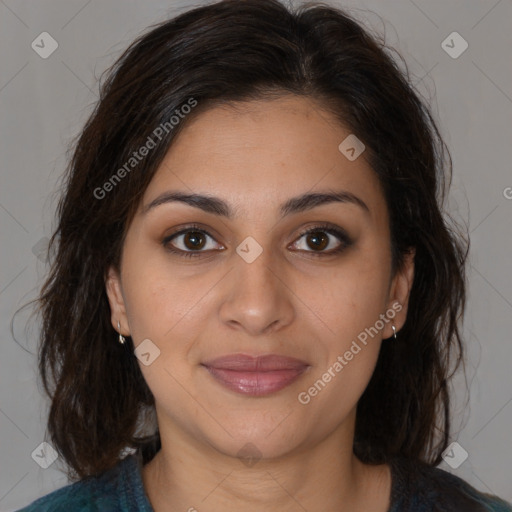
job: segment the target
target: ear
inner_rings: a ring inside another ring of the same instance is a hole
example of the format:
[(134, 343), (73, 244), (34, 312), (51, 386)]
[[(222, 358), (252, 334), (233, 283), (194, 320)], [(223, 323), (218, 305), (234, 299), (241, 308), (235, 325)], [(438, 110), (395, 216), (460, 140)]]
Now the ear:
[[(111, 321), (112, 325), (116, 331), (125, 336), (130, 336), (130, 331), (128, 323), (124, 298), (122, 291), (121, 281), (119, 271), (112, 266), (108, 270), (105, 280), (106, 291), (111, 309)], [(120, 328), (117, 326), (119, 321)]]
[(391, 326), (394, 325), (397, 333), (402, 328), (405, 323), (407, 315), (409, 298), (414, 278), (414, 260), (416, 251), (415, 248), (410, 248), (409, 252), (405, 253), (402, 269), (398, 271), (393, 278), (391, 283), (388, 303), (387, 308), (396, 312), (394, 318), (386, 324), (383, 334), (384, 339), (391, 337), (394, 334)]

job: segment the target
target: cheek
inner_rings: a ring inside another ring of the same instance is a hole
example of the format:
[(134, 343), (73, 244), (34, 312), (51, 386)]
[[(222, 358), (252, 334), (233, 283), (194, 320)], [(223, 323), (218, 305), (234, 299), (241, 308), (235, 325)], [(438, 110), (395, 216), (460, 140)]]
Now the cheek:
[[(193, 367), (186, 363), (191, 347), (200, 334), (202, 321), (196, 317), (202, 312), (199, 302), (203, 293), (189, 281), (186, 287), (184, 282), (172, 277), (156, 266), (149, 265), (131, 281), (128, 287), (128, 296), (130, 327), (137, 355), (142, 353), (141, 347), (146, 344), (144, 351), (150, 353), (149, 365), (145, 363), (144, 359), (138, 356), (140, 369), (147, 384), (158, 402), (170, 408), (174, 414), (179, 414), (190, 397), (183, 389), (184, 383), (190, 382)], [(150, 344), (145, 340), (151, 340)]]
[(338, 420), (357, 403), (372, 375), (377, 361), (381, 343), (383, 325), (380, 316), (385, 310), (387, 296), (388, 272), (385, 259), (376, 257), (376, 250), (366, 249), (354, 254), (352, 258), (323, 276), (318, 275), (317, 286), (312, 287), (305, 283), (297, 292), (314, 313), (311, 317), (311, 321), (318, 325), (315, 329), (321, 356), (314, 371), (305, 384), (306, 399), (317, 400), (318, 408), (323, 403)]
[(184, 317), (187, 313), (200, 298), (199, 290), (194, 294), (195, 288), (191, 282), (181, 276), (163, 249), (157, 245), (155, 241), (148, 241), (141, 236), (137, 237), (134, 235), (131, 240), (127, 241), (123, 263), (124, 272), (122, 277), (125, 299), (132, 337), (136, 342), (146, 338), (154, 339), (162, 342), (180, 318)]
[(171, 342), (177, 349), (179, 340), (183, 333), (183, 325), (192, 323), (194, 325), (198, 322), (197, 317), (201, 309), (200, 305), (201, 297), (204, 293), (190, 282), (186, 283), (166, 277), (161, 274), (150, 276), (146, 275), (133, 282), (129, 300), (128, 298), (130, 325), (134, 341), (146, 338), (151, 338), (163, 348)]
[(329, 306), (330, 316), (324, 312), (325, 325), (329, 324), (319, 342), (322, 348), (316, 353), (322, 354), (309, 378), (304, 383), (304, 387), (300, 390), (303, 394), (298, 397), (300, 404), (311, 404), (310, 410), (324, 411), (320, 414), (326, 414), (326, 428), (340, 423), (356, 405), (368, 384), (374, 371), (380, 350), (382, 337), (379, 329), (375, 330), (375, 325), (381, 312), (378, 301), (370, 301), (365, 294), (358, 296), (356, 287), (353, 294), (338, 294), (338, 306)]
[(319, 329), (331, 339), (336, 340), (335, 344), (339, 350), (366, 329), (374, 325), (386, 306), (387, 300), (387, 292), (389, 276), (385, 265), (375, 257), (364, 257), (359, 251), (351, 259), (336, 267), (331, 268), (313, 278), (298, 280), (294, 290), (308, 309), (314, 313), (311, 317), (318, 325)]
[(212, 308), (212, 297), (214, 293), (207, 293), (219, 281), (216, 272), (200, 275), (182, 275), (170, 263), (147, 258), (144, 262), (140, 261), (137, 274), (126, 275), (126, 300), (132, 338), (136, 349), (143, 340), (149, 339), (157, 347), (153, 349), (159, 355), (150, 366), (140, 365), (145, 378), (155, 395), (161, 391), (165, 395), (173, 391), (167, 398), (173, 401), (180, 386), (176, 383), (188, 381), (198, 360), (197, 349), (197, 340), (204, 338), (204, 331), (209, 319), (214, 315)]

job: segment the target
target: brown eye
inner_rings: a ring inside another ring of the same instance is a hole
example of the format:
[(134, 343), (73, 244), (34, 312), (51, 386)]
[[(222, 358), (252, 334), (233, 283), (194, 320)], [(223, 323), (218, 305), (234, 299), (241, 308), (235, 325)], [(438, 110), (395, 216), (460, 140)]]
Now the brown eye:
[(315, 249), (322, 250), (328, 246), (329, 242), (329, 237), (326, 233), (319, 231), (307, 234), (306, 240), (310, 247)]
[(193, 250), (202, 249), (205, 244), (205, 239), (204, 234), (198, 231), (189, 231), (183, 235), (184, 239), (183, 241), (185, 246), (189, 249)]
[[(329, 256), (340, 253), (353, 244), (353, 240), (342, 230), (329, 224), (313, 227), (303, 232), (300, 236), (298, 240), (304, 239), (303, 248), (299, 247), (299, 250), (306, 252), (313, 256)], [(300, 244), (296, 241), (293, 245), (296, 247)], [(339, 241), (336, 246), (336, 239)]]
[(217, 248), (216, 244), (210, 242), (210, 246), (207, 247), (209, 240), (214, 240), (210, 234), (203, 230), (194, 226), (190, 226), (166, 237), (162, 240), (162, 244), (166, 250), (184, 257), (195, 257), (200, 256), (211, 249)]

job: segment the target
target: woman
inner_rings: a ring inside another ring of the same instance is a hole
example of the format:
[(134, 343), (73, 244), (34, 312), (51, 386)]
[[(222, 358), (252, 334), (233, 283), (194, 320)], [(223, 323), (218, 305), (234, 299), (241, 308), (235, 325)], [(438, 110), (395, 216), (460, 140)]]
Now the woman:
[(432, 117), (382, 45), (345, 13), (322, 5), (290, 11), (275, 0), (224, 1), (189, 11), (156, 27), (131, 45), (111, 70), (97, 106), (79, 138), (70, 166), (53, 242), (57, 250), (51, 273), (41, 293), (43, 324), (39, 371), (52, 402), (48, 423), (51, 442), (67, 465), (72, 483), (22, 510), (125, 511), (218, 510), (475, 511), (511, 511), (509, 503), (482, 493), (459, 478), (437, 468), (450, 441), (448, 378), (463, 356), (459, 323), (464, 309), (467, 242), (442, 215), (449, 156)]

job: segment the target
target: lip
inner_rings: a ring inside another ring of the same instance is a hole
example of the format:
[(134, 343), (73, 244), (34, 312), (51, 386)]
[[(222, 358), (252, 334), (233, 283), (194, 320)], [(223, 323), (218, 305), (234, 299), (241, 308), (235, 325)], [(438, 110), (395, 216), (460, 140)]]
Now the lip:
[(264, 355), (255, 357), (243, 354), (232, 354), (201, 363), (218, 382), (229, 389), (239, 393), (251, 396), (262, 396), (279, 391), (291, 384), (311, 366), (307, 363), (298, 359), (274, 354)]

